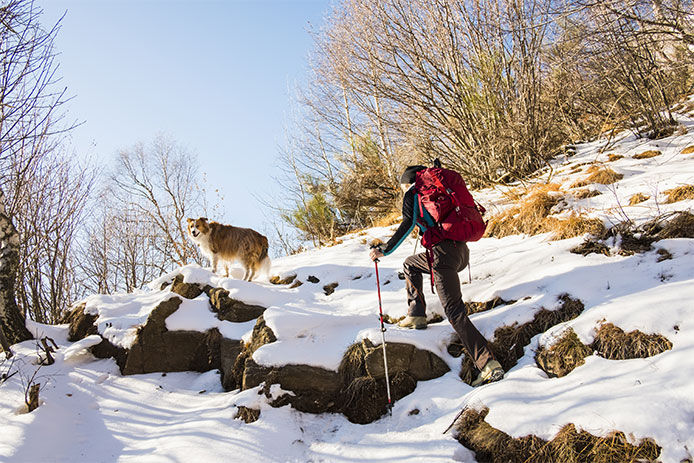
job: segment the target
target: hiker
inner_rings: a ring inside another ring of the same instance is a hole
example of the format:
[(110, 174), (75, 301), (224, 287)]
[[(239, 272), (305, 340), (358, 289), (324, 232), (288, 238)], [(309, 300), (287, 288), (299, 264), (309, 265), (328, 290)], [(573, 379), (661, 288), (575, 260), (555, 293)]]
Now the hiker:
[[(422, 243), (428, 248), (427, 252), (411, 255), (404, 262), (408, 307), (408, 316), (397, 324), (401, 327), (412, 329), (423, 329), (427, 328), (426, 315), (426, 304), (422, 287), (423, 279), (422, 274), (431, 274), (432, 290), (434, 286), (449, 321), (459, 336), (466, 351), (480, 372), (477, 378), (471, 384), (475, 386), (499, 380), (504, 376), (503, 368), (494, 358), (487, 341), (468, 318), (466, 308), (462, 299), (461, 286), (458, 273), (469, 264), (469, 250), (466, 242), (449, 239), (444, 239), (429, 247), (423, 238)], [(417, 173), (426, 169), (423, 165), (408, 166), (401, 177), (400, 184), (404, 193), (402, 213), (403, 219), (399, 227), (387, 243), (371, 249), (370, 258), (374, 261), (395, 251), (417, 224), (423, 237), (426, 230), (437, 225), (426, 209), (421, 206), (420, 194), (415, 187)]]

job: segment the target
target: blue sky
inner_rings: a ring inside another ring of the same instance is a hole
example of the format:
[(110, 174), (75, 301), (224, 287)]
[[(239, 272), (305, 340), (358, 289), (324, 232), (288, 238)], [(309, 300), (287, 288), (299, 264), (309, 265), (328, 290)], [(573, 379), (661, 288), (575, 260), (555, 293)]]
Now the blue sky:
[(90, 156), (105, 165), (111, 162), (116, 152), (140, 142), (150, 141), (160, 133), (169, 136), (196, 154), (210, 187), (219, 188), (224, 196), (225, 216), (217, 219), (231, 224), (269, 231), (269, 222), (253, 195), (269, 193), (277, 197), (282, 195), (270, 176), (277, 173), (275, 161), (284, 136), (283, 131), (290, 105), (290, 88), (305, 78), (307, 58), (313, 45), (308, 28), (319, 28), (328, 9), (329, 0), (279, 1), (169, 1), (41, 0), (36, 3), (44, 9), (43, 22), (48, 26), (66, 13), (56, 43), (62, 83), (74, 97), (67, 106), (69, 118), (85, 122), (70, 134), (70, 145), (78, 154)]

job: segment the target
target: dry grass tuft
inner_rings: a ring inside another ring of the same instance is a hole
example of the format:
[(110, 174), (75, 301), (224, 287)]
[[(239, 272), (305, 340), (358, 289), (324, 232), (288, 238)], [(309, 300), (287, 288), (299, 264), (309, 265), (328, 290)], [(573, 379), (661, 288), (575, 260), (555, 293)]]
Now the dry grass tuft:
[(402, 217), (402, 213), (398, 211), (393, 211), (386, 215), (378, 218), (373, 222), (373, 227), (385, 227), (390, 226), (396, 224), (400, 222)]
[(258, 409), (250, 408), (243, 406), (238, 406), (238, 409), (234, 419), (238, 419), (243, 420), (246, 424), (252, 423), (258, 420), (260, 416), (261, 411)]
[(662, 152), (658, 150), (649, 150), (632, 156), (633, 159), (645, 159), (654, 157), (662, 155)]
[(535, 357), (536, 362), (541, 369), (547, 373), (549, 377), (561, 377), (567, 375), (576, 368), (584, 364), (584, 358), (592, 354), (592, 350), (581, 342), (574, 330), (570, 328), (564, 332), (560, 339), (548, 348), (541, 346)]
[(638, 193), (634, 195), (629, 199), (629, 206), (633, 206), (641, 203), (647, 201), (651, 197), (642, 193)]
[[(559, 309), (551, 311), (543, 308), (535, 314), (533, 320), (522, 325), (515, 324), (511, 326), (500, 327), (495, 331), (494, 340), (490, 343), (490, 347), (495, 357), (501, 364), (506, 372), (513, 367), (524, 354), (524, 349), (532, 337), (560, 323), (576, 318), (584, 310), (584, 305), (580, 300), (572, 299), (567, 295), (563, 295), (558, 299), (563, 302)], [(473, 381), (478, 372), (468, 355), (463, 358), (460, 375), (461, 379), (469, 384)]]
[(613, 162), (623, 158), (625, 157), (622, 155), (612, 153), (608, 155), (608, 162)]
[(623, 174), (620, 174), (611, 169), (607, 168), (600, 168), (594, 171), (593, 171), (591, 175), (585, 180), (591, 183), (603, 184), (604, 185), (611, 184), (623, 178)]
[(666, 203), (672, 203), (680, 201), (694, 199), (694, 185), (687, 185), (664, 191), (667, 196)]
[(570, 188), (577, 188), (586, 186), (594, 183), (608, 185), (606, 184), (611, 184), (623, 178), (623, 174), (620, 174), (609, 168), (598, 165), (593, 165), (586, 171), (592, 175), (590, 175), (584, 179), (578, 181), (571, 185)]
[(591, 189), (586, 188), (575, 191), (571, 194), (577, 199), (585, 199), (601, 195), (599, 191)]
[(338, 374), (339, 374), (343, 384), (348, 385), (352, 383), (352, 381), (359, 377), (366, 376), (367, 374), (365, 360), (366, 352), (363, 343), (355, 343), (349, 347), (343, 356), (342, 360), (338, 369)]
[(552, 218), (548, 218), (544, 224), (545, 231), (549, 231), (553, 232), (552, 240), (560, 240), (582, 235), (588, 233), (595, 235), (601, 235), (605, 232), (605, 228), (601, 220), (593, 218), (589, 218), (577, 214), (573, 214), (567, 218), (560, 219)]
[(591, 346), (599, 355), (607, 359), (616, 360), (620, 360), (651, 357), (659, 354), (672, 348), (672, 344), (668, 339), (661, 335), (657, 334), (646, 334), (640, 331), (636, 330), (626, 333), (620, 328), (610, 323), (607, 323), (600, 326), (596, 334), (594, 341)]
[(582, 243), (569, 251), (572, 253), (586, 256), (592, 253), (602, 254), (609, 257), (610, 255), (610, 250), (608, 246), (603, 243), (591, 239), (587, 239)]
[(694, 215), (687, 211), (682, 211), (677, 214), (677, 216), (666, 223), (657, 235), (659, 239), (680, 238), (694, 238)]
[(513, 300), (507, 301), (499, 297), (497, 297), (485, 302), (464, 302), (468, 315), (485, 311), (504, 305), (509, 305), (517, 302)]
[(548, 463), (552, 462), (573, 463), (622, 463), (655, 462), (660, 454), (661, 448), (651, 439), (643, 439), (636, 445), (630, 444), (623, 432), (615, 431), (604, 437), (597, 437), (585, 431), (578, 432), (573, 424), (565, 425), (550, 442), (533, 435), (515, 438), (491, 426), (484, 420), (490, 410), (486, 408), (480, 411), (472, 409), (465, 410), (456, 426), (458, 433), (456, 437), (461, 444), (475, 452), (475, 457), (478, 462), (505, 463)]
[(682, 154), (693, 154), (694, 152), (694, 145), (690, 145), (682, 150), (681, 153)]
[(563, 219), (552, 218), (548, 217), (552, 208), (561, 200), (561, 196), (551, 193), (560, 191), (558, 185), (551, 184), (537, 187), (527, 194), (520, 204), (493, 218), (488, 223), (486, 235), (499, 238), (515, 234), (523, 234), (534, 235), (549, 232), (554, 232), (553, 239), (557, 240), (576, 236), (586, 233), (604, 233), (602, 222), (596, 219), (591, 219), (578, 215)]

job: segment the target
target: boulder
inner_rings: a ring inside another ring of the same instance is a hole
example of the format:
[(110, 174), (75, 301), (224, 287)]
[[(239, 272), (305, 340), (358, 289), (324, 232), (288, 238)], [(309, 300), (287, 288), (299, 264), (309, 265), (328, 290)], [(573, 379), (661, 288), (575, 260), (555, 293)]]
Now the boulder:
[[(417, 381), (433, 379), (441, 376), (451, 370), (447, 364), (435, 354), (429, 351), (416, 348), (412, 345), (401, 343), (387, 343), (386, 351), (389, 371), (389, 375), (393, 376), (399, 372), (405, 372)], [(385, 377), (384, 363), (382, 346), (372, 347), (366, 346), (365, 351), (365, 364), (367, 375), (375, 379), (381, 379)]]
[(84, 311), (87, 303), (82, 303), (73, 308), (63, 319), (62, 321), (69, 324), (67, 341), (75, 342), (85, 338), (86, 336), (99, 333), (95, 322), (99, 315), (86, 314)]
[(217, 312), (219, 320), (226, 320), (232, 322), (246, 322), (258, 318), (266, 309), (260, 306), (247, 304), (229, 297), (229, 292), (222, 288), (211, 288), (207, 291), (213, 311)]
[(241, 383), (238, 379), (235, 373), (235, 366), (237, 361), (243, 350), (243, 342), (239, 340), (233, 340), (225, 338), (221, 338), (220, 345), (220, 365), (222, 386), (228, 391), (241, 387)]
[(220, 367), (220, 360), (219, 356), (221, 336), (216, 328), (205, 333), (194, 331), (170, 331), (166, 328), (165, 319), (177, 310), (182, 302), (180, 298), (175, 297), (160, 303), (151, 313), (145, 325), (139, 328), (136, 340), (130, 349), (122, 373), (128, 375), (155, 372), (188, 371), (206, 371)]

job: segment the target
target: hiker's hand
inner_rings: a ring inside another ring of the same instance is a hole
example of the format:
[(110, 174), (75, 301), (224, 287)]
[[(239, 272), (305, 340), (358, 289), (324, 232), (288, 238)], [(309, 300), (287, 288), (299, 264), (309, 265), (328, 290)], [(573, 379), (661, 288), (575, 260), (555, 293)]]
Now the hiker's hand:
[(372, 248), (370, 252), (370, 257), (372, 261), (375, 261), (379, 259), (384, 256), (384, 255), (378, 247), (374, 247), (376, 248)]

